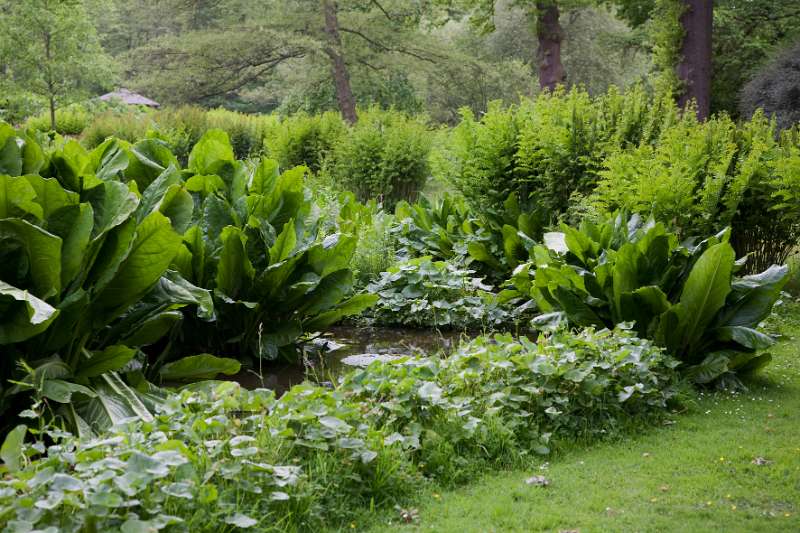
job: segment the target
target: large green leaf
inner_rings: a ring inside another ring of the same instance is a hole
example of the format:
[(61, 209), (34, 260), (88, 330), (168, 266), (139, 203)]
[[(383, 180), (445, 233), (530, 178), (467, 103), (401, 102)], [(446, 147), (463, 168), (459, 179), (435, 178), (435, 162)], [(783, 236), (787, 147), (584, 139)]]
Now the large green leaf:
[(77, 141), (69, 140), (57, 151), (51, 154), (51, 163), (60, 179), (59, 181), (67, 188), (73, 191), (81, 193), (86, 189), (92, 189), (103, 182), (92, 175), (88, 175), (87, 168), (91, 166), (91, 161), (87, 151)]
[(261, 160), (250, 178), (248, 185), (248, 190), (251, 194), (262, 195), (266, 195), (270, 194), (275, 186), (279, 173), (279, 169), (277, 161), (265, 158)]
[(209, 195), (203, 203), (202, 219), (201, 222), (204, 237), (209, 241), (213, 242), (217, 240), (226, 226), (236, 226), (236, 222), (233, 210), (226, 200), (215, 195)]
[(69, 205), (55, 211), (50, 217), (48, 223), (48, 230), (62, 239), (61, 258), (61, 286), (66, 288), (69, 284), (81, 271), (88, 259), (88, 251), (93, 225), (93, 212), (90, 204), (86, 203), (75, 205)]
[(99, 376), (109, 371), (116, 371), (121, 369), (136, 355), (136, 350), (122, 345), (115, 345), (107, 347), (101, 351), (85, 352), (75, 372), (76, 378), (89, 378)]
[(789, 270), (787, 266), (779, 266), (773, 265), (760, 274), (746, 276), (733, 282), (732, 289), (726, 307), (714, 323), (721, 326), (755, 326), (766, 318), (771, 311), (789, 277)]
[(188, 159), (188, 168), (192, 171), (197, 174), (215, 175), (220, 173), (221, 169), (228, 165), (233, 165), (235, 158), (227, 133), (218, 129), (209, 129), (201, 138), (193, 148)]
[(5, 465), (9, 472), (17, 472), (21, 467), (24, 460), (24, 455), (23, 451), (24, 441), (27, 431), (27, 426), (23, 425), (18, 425), (6, 435), (0, 450), (0, 457)]
[(43, 207), (37, 202), (37, 192), (25, 177), (15, 177), (0, 175), (0, 219), (19, 217), (42, 220), (44, 217)]
[(30, 293), (19, 289), (0, 281), (0, 345), (24, 341), (44, 331), (57, 316), (58, 311), (44, 301), (37, 298)]
[(62, 243), (60, 238), (22, 219), (0, 219), (0, 278), (30, 290), (33, 294), (42, 299), (48, 299), (59, 294), (61, 290), (61, 247)]
[(729, 243), (721, 242), (710, 247), (702, 254), (695, 264), (684, 286), (678, 305), (682, 310), (682, 316), (677, 330), (673, 333), (678, 341), (674, 344), (677, 354), (692, 353), (699, 344), (704, 332), (719, 310), (724, 306), (726, 298), (731, 289), (731, 277), (735, 254)]
[(48, 221), (53, 213), (59, 211), (61, 208), (79, 203), (79, 195), (75, 192), (64, 189), (56, 179), (52, 178), (46, 178), (36, 175), (25, 175), (24, 178), (32, 186), (36, 193), (36, 203), (41, 206), (44, 219)]
[(43, 382), (41, 393), (45, 397), (56, 402), (66, 404), (71, 402), (73, 394), (82, 394), (90, 398), (96, 396), (93, 390), (83, 385), (59, 379), (48, 379)]
[(183, 234), (188, 228), (191, 223), (194, 206), (194, 201), (192, 197), (182, 185), (176, 184), (168, 188), (157, 205), (157, 209), (163, 214), (169, 218), (176, 232)]
[(604, 327), (605, 323), (588, 304), (573, 291), (563, 286), (558, 286), (552, 292), (559, 303), (560, 308), (565, 312), (570, 323), (577, 326), (593, 326)]
[(339, 304), (334, 308), (328, 311), (321, 313), (304, 324), (304, 328), (309, 332), (321, 331), (339, 321), (343, 318), (359, 314), (377, 303), (378, 299), (378, 295), (372, 294), (358, 294)]
[(94, 292), (99, 292), (112, 280), (117, 273), (121, 264), (127, 256), (130, 250), (136, 234), (136, 222), (132, 217), (125, 222), (90, 242), (87, 265), (92, 265), (87, 271), (82, 272), (85, 277), (83, 286), (92, 287)]
[(160, 213), (154, 212), (147, 216), (137, 228), (136, 235), (129, 252), (121, 264), (116, 274), (96, 297), (92, 304), (92, 314), (96, 324), (108, 323), (126, 309), (138, 301), (152, 288), (169, 266), (179, 247), (181, 237), (172, 229), (169, 219)]
[(181, 274), (190, 281), (201, 286), (206, 286), (206, 246), (202, 231), (199, 226), (191, 226), (185, 233), (183, 237), (183, 244), (190, 257), (185, 257), (185, 252), (179, 251), (183, 258), (183, 262), (180, 269)]
[(128, 166), (129, 162), (128, 151), (123, 147), (118, 139), (108, 138), (89, 153), (90, 165), (94, 170), (95, 176), (103, 181), (117, 179)]
[(95, 221), (92, 236), (96, 238), (127, 221), (137, 208), (139, 200), (135, 193), (131, 191), (126, 184), (116, 181), (105, 181), (85, 193), (85, 197), (92, 205)]
[(276, 239), (274, 244), (269, 248), (269, 258), (270, 264), (274, 264), (284, 260), (289, 257), (294, 250), (297, 243), (297, 237), (294, 219), (290, 219), (284, 226), (281, 232)]
[(315, 289), (308, 296), (300, 308), (300, 311), (309, 315), (313, 315), (332, 308), (346, 296), (351, 292), (353, 284), (353, 277), (352, 272), (348, 269), (343, 269), (332, 273), (322, 279)]
[(638, 273), (638, 265), (639, 253), (635, 244), (630, 243), (626, 243), (617, 251), (613, 265), (612, 277), (614, 321), (619, 322), (630, 319), (631, 311), (623, 308), (622, 296), (625, 294), (630, 294), (640, 286)]
[(631, 292), (623, 293), (620, 298), (622, 313), (621, 318), (625, 321), (634, 321), (636, 324), (636, 329), (640, 336), (649, 336), (648, 328), (655, 317), (659, 316), (667, 310), (671, 305), (667, 298), (667, 296), (658, 286), (647, 286), (640, 287)]
[(166, 311), (147, 317), (133, 329), (121, 340), (125, 345), (134, 346), (146, 346), (155, 343), (167, 334), (174, 327), (181, 322), (184, 314), (180, 311), (175, 310), (171, 311)]
[(138, 418), (148, 422), (153, 420), (153, 416), (144, 404), (136, 391), (132, 389), (114, 372), (108, 372), (103, 374), (95, 381), (93, 389), (97, 396), (91, 398), (74, 401), (73, 405), (76, 415), (96, 430), (104, 430), (116, 424), (122, 423), (133, 418)]
[(699, 364), (687, 367), (684, 371), (685, 375), (697, 384), (706, 384), (714, 381), (730, 370), (728, 366), (732, 352), (727, 350), (722, 350), (713, 353), (709, 353)]
[(266, 359), (273, 359), (277, 358), (280, 348), (295, 344), (300, 336), (303, 334), (303, 326), (299, 320), (282, 321), (277, 323), (270, 323), (266, 325), (267, 331), (263, 332), (259, 331), (259, 335), (253, 340), (257, 343), (256, 350), (260, 357)]
[(763, 350), (773, 345), (775, 341), (772, 337), (755, 329), (742, 326), (725, 326), (711, 330), (711, 335), (717, 340), (725, 342), (734, 342), (749, 350)]
[(162, 380), (167, 381), (192, 381), (215, 378), (219, 374), (232, 375), (238, 373), (242, 365), (234, 359), (228, 358), (218, 357), (208, 354), (201, 354), (199, 355), (189, 356), (167, 364), (162, 367), (159, 373)]
[(22, 152), (19, 145), (16, 131), (10, 126), (4, 123), (0, 123), (0, 174), (15, 176), (22, 174), (23, 167)]
[(170, 151), (165, 142), (158, 139), (145, 139), (134, 144), (130, 149), (130, 160), (127, 168), (124, 172), (125, 177), (136, 181), (141, 190), (145, 190), (159, 176), (171, 167), (176, 168), (180, 166), (177, 159)]
[(146, 216), (156, 209), (164, 196), (167, 190), (173, 186), (183, 184), (183, 179), (179, 170), (175, 166), (171, 166), (164, 171), (144, 189), (139, 206), (137, 210), (137, 217), (140, 221)]
[(209, 195), (217, 191), (224, 191), (226, 186), (224, 181), (218, 175), (196, 175), (189, 178), (186, 182), (186, 187), (189, 192), (198, 193), (204, 197)]
[(499, 262), (489, 251), (485, 244), (473, 241), (473, 242), (468, 243), (467, 248), (470, 257), (480, 262), (485, 263), (494, 269), (502, 270), (503, 268)]
[(222, 247), (217, 267), (216, 282), (216, 289), (221, 291), (231, 299), (236, 299), (243, 287), (248, 287), (254, 275), (254, 270), (246, 252), (245, 237), (240, 229), (232, 226), (228, 226), (223, 229), (221, 236)]
[(502, 227), (503, 247), (505, 256), (508, 263), (511, 268), (516, 268), (520, 261), (527, 258), (527, 251), (522, 240), (519, 236), (516, 228), (507, 224)]
[(308, 256), (308, 262), (316, 274), (322, 277), (326, 276), (332, 272), (350, 267), (350, 261), (355, 251), (357, 244), (357, 240), (353, 235), (337, 233), (328, 236), (320, 243), (313, 246), (309, 249)]

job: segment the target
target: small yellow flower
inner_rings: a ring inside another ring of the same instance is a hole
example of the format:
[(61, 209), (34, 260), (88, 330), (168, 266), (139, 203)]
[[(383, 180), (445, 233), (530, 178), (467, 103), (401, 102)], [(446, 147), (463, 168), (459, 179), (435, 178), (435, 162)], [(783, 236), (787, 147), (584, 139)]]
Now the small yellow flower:
[(657, 501), (658, 499), (654, 497), (655, 498), (651, 498), (650, 501), (652, 503), (658, 502)]
[(712, 506), (712, 502), (711, 501), (707, 501), (706, 504), (708, 506)]
[(355, 529), (356, 527), (356, 525), (353, 521), (350, 525), (351, 530), (352, 529)]
[(724, 462), (725, 458), (724, 457), (720, 457), (720, 462)]
[(790, 517), (791, 515), (792, 514), (787, 512), (783, 515), (786, 517)]
[(441, 496), (437, 493), (433, 493), (432, 495), (434, 499), (438, 499), (437, 500), (441, 498)]

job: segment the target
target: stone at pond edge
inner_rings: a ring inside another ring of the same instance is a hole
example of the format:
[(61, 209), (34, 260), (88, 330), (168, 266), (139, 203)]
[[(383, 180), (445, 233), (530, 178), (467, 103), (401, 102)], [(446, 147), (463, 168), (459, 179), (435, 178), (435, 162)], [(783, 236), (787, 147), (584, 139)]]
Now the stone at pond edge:
[(340, 360), (342, 363), (350, 366), (365, 367), (375, 361), (388, 362), (399, 359), (406, 356), (401, 355), (379, 354), (363, 353), (365, 354), (357, 354), (346, 357)]

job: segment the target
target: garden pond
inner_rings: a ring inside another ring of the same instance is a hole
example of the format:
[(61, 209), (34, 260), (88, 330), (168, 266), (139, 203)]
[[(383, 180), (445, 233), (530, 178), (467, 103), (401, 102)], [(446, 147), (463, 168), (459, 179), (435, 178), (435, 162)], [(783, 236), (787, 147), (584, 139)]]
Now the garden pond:
[(279, 395), (295, 385), (309, 379), (323, 383), (329, 382), (348, 369), (366, 366), (375, 360), (410, 355), (449, 353), (464, 339), (471, 339), (480, 332), (466, 332), (459, 330), (448, 330), (382, 327), (340, 326), (333, 328), (310, 344), (302, 364), (275, 362), (264, 367), (260, 376), (257, 369), (244, 369), (237, 374), (226, 378), (236, 381), (246, 388), (254, 389), (261, 387), (273, 390)]

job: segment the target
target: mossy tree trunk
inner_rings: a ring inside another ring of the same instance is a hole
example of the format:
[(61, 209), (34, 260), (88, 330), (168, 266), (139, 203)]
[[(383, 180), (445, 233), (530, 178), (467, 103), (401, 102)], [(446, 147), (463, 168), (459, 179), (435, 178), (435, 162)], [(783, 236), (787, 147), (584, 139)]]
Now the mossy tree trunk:
[(536, 30), (538, 41), (537, 58), (539, 82), (542, 89), (554, 90), (556, 86), (565, 82), (566, 74), (561, 59), (561, 44), (564, 37), (564, 33), (559, 21), (560, 12), (557, 3), (553, 1), (542, 1), (536, 3)]
[(677, 75), (683, 84), (682, 91), (677, 102), (683, 107), (692, 101), (696, 102), (698, 119), (704, 120), (709, 116), (710, 108), (713, 8), (713, 0), (683, 0), (684, 7), (680, 20), (684, 33), (681, 49), (681, 57), (677, 67)]

